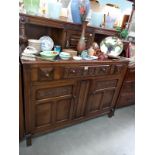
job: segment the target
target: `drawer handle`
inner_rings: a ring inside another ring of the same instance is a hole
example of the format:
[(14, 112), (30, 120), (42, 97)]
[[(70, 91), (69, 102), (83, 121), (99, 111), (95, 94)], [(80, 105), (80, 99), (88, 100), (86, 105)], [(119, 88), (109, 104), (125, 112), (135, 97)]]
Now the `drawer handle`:
[(73, 98), (76, 99), (76, 97), (77, 96), (73, 95)]
[(73, 73), (77, 72), (73, 69), (73, 70), (70, 71)]
[(49, 73), (46, 73), (45, 76), (48, 77), (50, 76)]
[(102, 68), (102, 71), (106, 71), (106, 69), (104, 68)]

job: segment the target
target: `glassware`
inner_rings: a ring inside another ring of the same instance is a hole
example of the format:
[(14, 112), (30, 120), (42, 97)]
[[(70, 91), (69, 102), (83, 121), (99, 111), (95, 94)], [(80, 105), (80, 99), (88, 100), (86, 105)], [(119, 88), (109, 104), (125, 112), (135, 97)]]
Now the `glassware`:
[(61, 12), (62, 7), (62, 3), (60, 2), (48, 2), (48, 16), (51, 18), (55, 19), (59, 19)]
[(24, 4), (26, 11), (27, 14), (38, 15), (39, 10), (39, 6), (40, 0), (23, 0), (24, 2)]

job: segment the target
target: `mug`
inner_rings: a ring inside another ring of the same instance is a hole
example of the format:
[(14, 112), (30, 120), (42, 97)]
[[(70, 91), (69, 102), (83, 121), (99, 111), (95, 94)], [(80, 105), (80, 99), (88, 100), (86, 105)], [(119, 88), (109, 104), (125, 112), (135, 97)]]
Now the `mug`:
[(61, 46), (57, 45), (54, 46), (54, 51), (58, 52), (58, 54), (61, 50)]

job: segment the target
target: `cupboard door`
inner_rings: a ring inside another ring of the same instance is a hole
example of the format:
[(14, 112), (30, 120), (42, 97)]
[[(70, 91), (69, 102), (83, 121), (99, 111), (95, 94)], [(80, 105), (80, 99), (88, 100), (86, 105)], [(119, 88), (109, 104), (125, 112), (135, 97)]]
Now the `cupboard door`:
[[(79, 41), (81, 34), (81, 32), (74, 30), (69, 30), (67, 31), (66, 40), (66, 48), (69, 48), (76, 49), (78, 41)], [(86, 31), (85, 36), (86, 47), (89, 48), (93, 41), (93, 34), (89, 33), (88, 34)]]
[(56, 82), (46, 85), (40, 84), (42, 85), (33, 86), (32, 97), (32, 103), (33, 115), (34, 119), (32, 119), (32, 127), (34, 132), (38, 132), (54, 128), (60, 125), (62, 125), (68, 122), (72, 119), (74, 103), (75, 95), (75, 82), (71, 81), (60, 84), (62, 83), (60, 82)]
[(116, 90), (118, 80), (117, 79), (107, 80), (99, 79), (101, 80), (94, 80), (92, 83), (92, 87), (90, 89), (90, 93), (88, 97), (88, 99), (87, 114), (91, 114), (95, 113), (102, 112), (102, 111), (107, 109), (107, 110), (111, 108), (114, 103), (114, 98)]
[(78, 87), (79, 86), (77, 90), (78, 92), (78, 94), (77, 97), (78, 95), (76, 107), (75, 109), (74, 116), (75, 119), (80, 118), (85, 116), (85, 112), (86, 108), (87, 98), (89, 91), (90, 81), (88, 80), (82, 80), (84, 81), (79, 81)]

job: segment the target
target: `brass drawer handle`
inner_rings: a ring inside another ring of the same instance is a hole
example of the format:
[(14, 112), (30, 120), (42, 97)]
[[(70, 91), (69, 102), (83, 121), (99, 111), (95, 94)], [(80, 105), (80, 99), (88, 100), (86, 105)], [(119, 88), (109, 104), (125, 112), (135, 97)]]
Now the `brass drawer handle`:
[(101, 69), (102, 71), (106, 71), (106, 69), (104, 68)]
[(70, 71), (73, 73), (77, 72), (73, 69), (73, 70)]
[(50, 74), (48, 73), (45, 74), (46, 77), (50, 77)]

